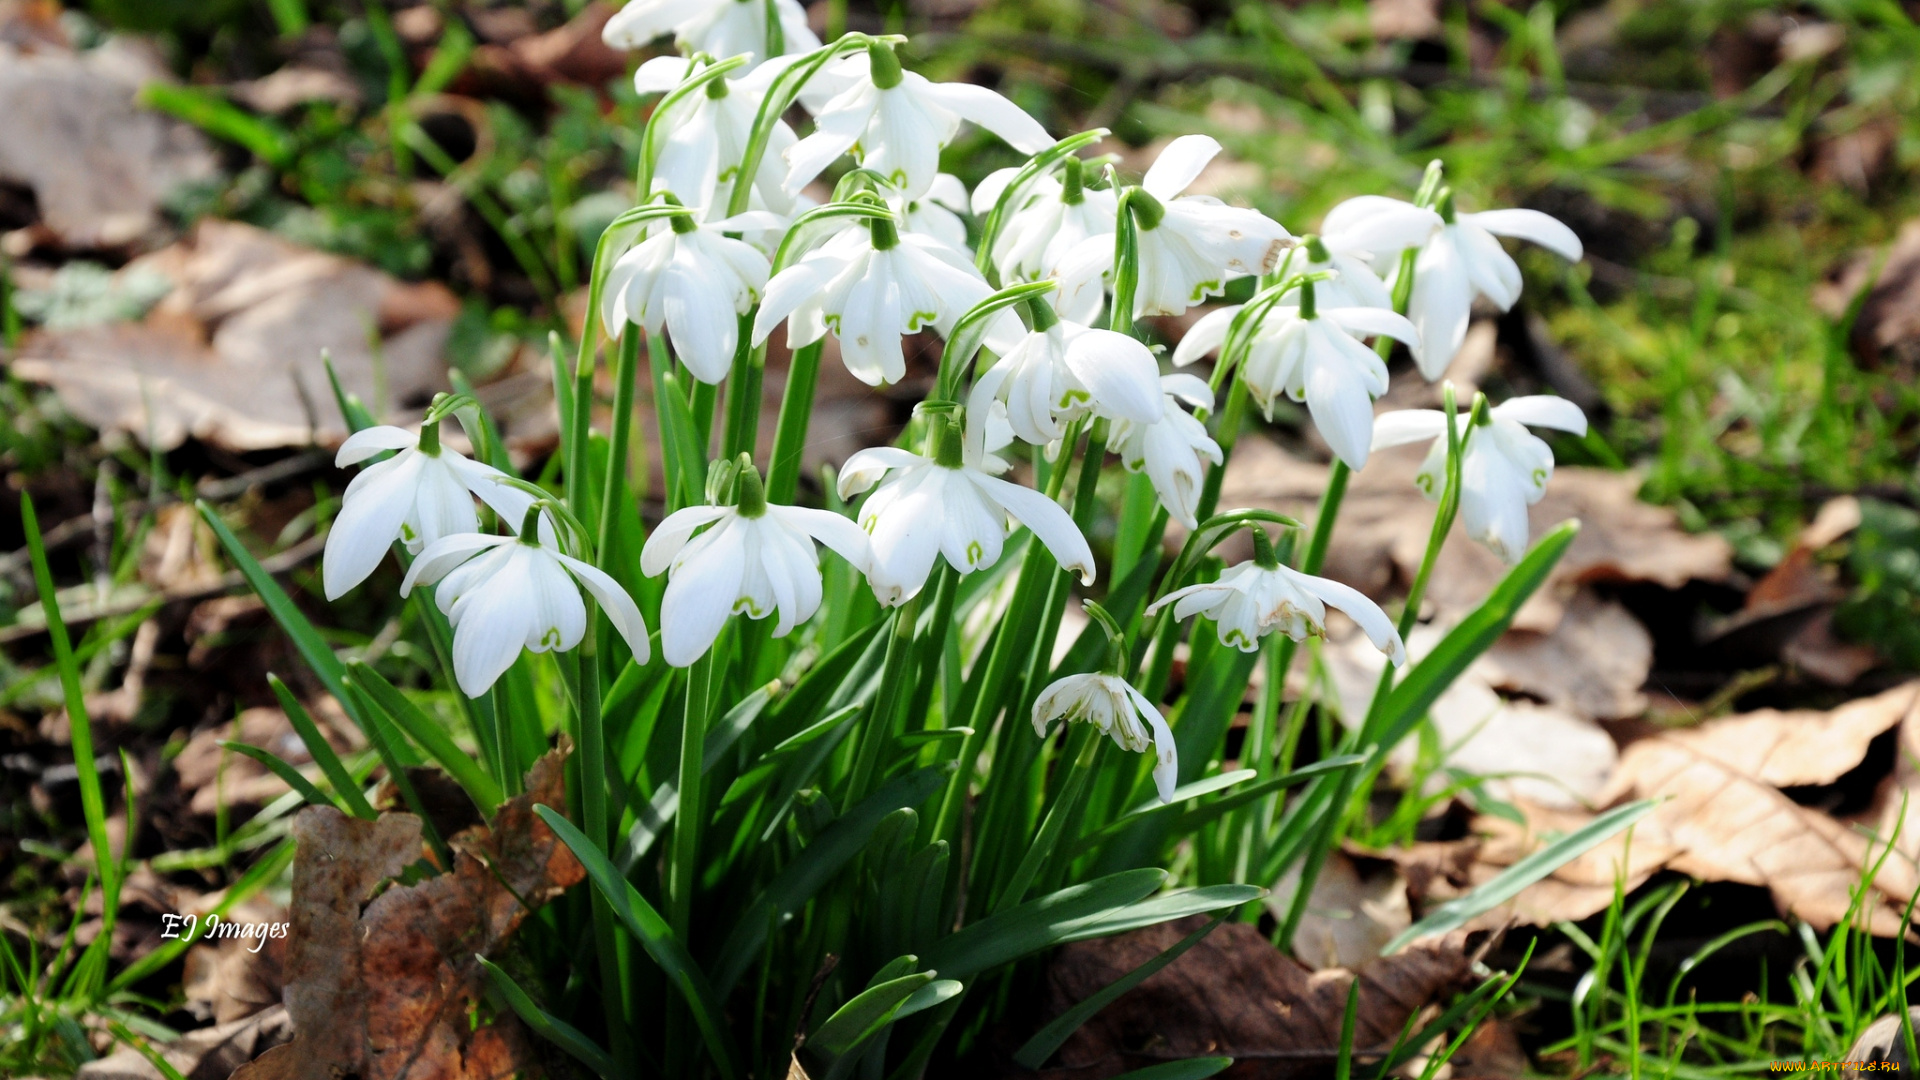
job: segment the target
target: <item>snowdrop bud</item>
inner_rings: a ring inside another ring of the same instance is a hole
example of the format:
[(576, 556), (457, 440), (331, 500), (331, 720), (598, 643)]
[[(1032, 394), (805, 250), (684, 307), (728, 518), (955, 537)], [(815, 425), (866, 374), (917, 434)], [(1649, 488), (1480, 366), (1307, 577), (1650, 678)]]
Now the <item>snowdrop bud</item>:
[(1343, 610), (1396, 666), (1405, 662), (1405, 648), (1396, 628), (1381, 609), (1361, 593), (1339, 582), (1298, 572), (1275, 561), (1269, 546), (1262, 557), (1226, 569), (1216, 581), (1174, 590), (1146, 608), (1150, 615), (1172, 604), (1175, 619), (1183, 620), (1201, 614), (1215, 622), (1219, 641), (1245, 652), (1258, 651), (1260, 639), (1277, 629), (1297, 641), (1323, 633), (1327, 605)]
[(536, 652), (571, 649), (579, 644), (587, 629), (587, 610), (580, 594), (582, 587), (597, 601), (641, 664), (650, 656), (648, 631), (640, 611), (624, 590), (606, 573), (535, 538), (538, 506), (529, 505), (520, 537), (468, 533), (444, 537), (421, 552), (402, 583), (401, 595), (406, 597), (417, 584), (435, 583), (435, 601), (454, 629), (452, 656), (456, 682), (468, 697), (480, 697), (514, 663), (523, 648)]
[[(1528, 426), (1553, 428), (1584, 436), (1588, 422), (1578, 406), (1565, 399), (1548, 395), (1515, 398), (1487, 410), (1483, 422), (1462, 433), (1460, 513), (1466, 533), (1512, 564), (1521, 560), (1531, 540), (1527, 507), (1541, 500), (1555, 464), (1550, 446), (1527, 430)], [(1376, 421), (1372, 445), (1374, 449), (1432, 439), (1433, 443), (1415, 481), (1429, 500), (1438, 500), (1444, 489), (1446, 465), (1446, 421), (1443, 413), (1432, 410), (1403, 410), (1385, 414)]]
[(736, 502), (730, 506), (690, 506), (668, 516), (652, 533), (641, 552), (641, 570), (649, 576), (670, 574), (661, 607), (661, 641), (664, 658), (674, 666), (687, 667), (709, 650), (731, 614), (740, 613), (757, 620), (777, 615), (774, 637), (782, 637), (814, 616), (823, 600), (823, 586), (815, 540), (834, 550), (864, 574), (869, 569), (869, 543), (866, 534), (849, 519), (828, 511), (767, 503), (760, 476), (747, 455), (742, 454), (734, 482)]
[(1117, 674), (1071, 674), (1047, 686), (1035, 701), (1031, 719), (1037, 735), (1044, 737), (1053, 720), (1089, 723), (1125, 750), (1135, 752), (1153, 751), (1157, 757), (1152, 776), (1161, 802), (1170, 802), (1179, 776), (1177, 750), (1171, 729), (1156, 706)]

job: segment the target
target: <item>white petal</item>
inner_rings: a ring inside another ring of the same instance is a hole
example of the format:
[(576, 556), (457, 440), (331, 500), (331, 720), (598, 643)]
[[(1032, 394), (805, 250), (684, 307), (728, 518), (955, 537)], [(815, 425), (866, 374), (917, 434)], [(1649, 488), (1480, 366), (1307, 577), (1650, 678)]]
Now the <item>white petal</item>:
[(480, 552), (509, 543), (517, 542), (517, 538), (477, 533), (467, 533), (445, 537), (425, 549), (414, 560), (401, 585), (400, 596), (407, 597), (416, 585), (438, 581), (454, 568)]
[(661, 611), (661, 642), (664, 659), (672, 666), (687, 667), (709, 650), (733, 609), (744, 577), (746, 550), (738, 531), (729, 529), (699, 554), (676, 568), (663, 597)]
[(382, 425), (367, 428), (351, 435), (343, 442), (336, 455), (335, 466), (341, 468), (358, 463), (381, 452), (401, 450), (416, 447), (419, 439), (414, 433), (398, 427)]
[(773, 329), (819, 292), (828, 281), (822, 272), (829, 267), (837, 271), (841, 264), (820, 262), (808, 258), (781, 271), (768, 282), (753, 327), (752, 343), (758, 345), (766, 339)]
[(1403, 316), (1390, 310), (1370, 307), (1322, 309), (1318, 315), (1335, 323), (1343, 329), (1360, 336), (1386, 336), (1405, 343), (1411, 348), (1417, 348), (1420, 343), (1418, 332), (1411, 322)]
[(1191, 326), (1176, 347), (1171, 360), (1177, 366), (1184, 366), (1220, 348), (1227, 338), (1233, 320), (1241, 309), (1243, 305), (1231, 305), (1215, 309), (1204, 315)]
[(1472, 288), (1462, 261), (1452, 240), (1443, 233), (1424, 248), (1416, 261), (1413, 286), (1409, 301), (1408, 318), (1420, 332), (1421, 344), (1416, 356), (1422, 375), (1431, 382), (1444, 373), (1464, 340), (1471, 308)]
[(641, 555), (641, 570), (646, 576), (653, 577), (665, 572), (696, 531), (703, 526), (735, 513), (733, 507), (703, 506), (686, 507), (670, 515), (657, 526), (644, 545)]
[(1109, 419), (1151, 423), (1160, 421), (1164, 408), (1157, 361), (1146, 346), (1130, 336), (1103, 329), (1089, 329), (1073, 335), (1068, 342), (1065, 357), (1069, 369), (1091, 393), (1098, 411)]
[(1055, 141), (1036, 120), (999, 93), (971, 83), (927, 83), (921, 90), (921, 96), (993, 133), (1022, 153), (1035, 154), (1051, 146)]
[(1400, 200), (1381, 196), (1367, 195), (1347, 200), (1330, 210), (1323, 221), (1321, 231), (1328, 248), (1336, 253), (1365, 253), (1370, 255), (1395, 256), (1408, 247), (1418, 247), (1443, 223), (1437, 212)]
[(1143, 178), (1141, 186), (1150, 194), (1163, 201), (1174, 198), (1196, 179), (1206, 166), (1223, 149), (1217, 140), (1205, 135), (1194, 134), (1180, 137), (1174, 140), (1163, 149)]
[(588, 563), (556, 551), (553, 555), (597, 601), (615, 628), (626, 642), (638, 663), (644, 665), (650, 660), (649, 634), (642, 614), (630, 596), (611, 576)]
[(692, 61), (678, 56), (661, 56), (650, 59), (641, 65), (635, 73), (634, 82), (636, 92), (640, 94), (661, 93), (674, 89), (685, 79), (692, 66)]
[(975, 188), (970, 199), (970, 206), (975, 216), (984, 219), (991, 211), (1019, 171), (1019, 167), (1007, 167), (988, 174)]
[(1387, 412), (1375, 418), (1373, 424), (1372, 451), (1428, 439), (1445, 437), (1446, 424), (1444, 415), (1437, 410), (1410, 409)]
[(931, 464), (929, 460), (898, 447), (869, 447), (861, 450), (850, 456), (840, 469), (837, 486), (840, 498), (846, 500), (871, 487), (889, 470)]
[(1581, 409), (1570, 400), (1552, 395), (1534, 395), (1513, 398), (1489, 410), (1492, 416), (1531, 426), (1552, 428), (1583, 436), (1587, 433), (1588, 421)]
[(1026, 527), (1048, 548), (1062, 568), (1077, 572), (1083, 585), (1092, 583), (1095, 578), (1094, 560), (1089, 545), (1070, 515), (1058, 504), (1044, 494), (1001, 479), (970, 471), (968, 477), (990, 498)]
[(1189, 374), (1177, 373), (1161, 377), (1160, 383), (1163, 392), (1167, 395), (1186, 402), (1196, 408), (1211, 410), (1214, 404), (1214, 396), (1207, 382)]
[(1345, 612), (1360, 628), (1374, 645), (1387, 655), (1392, 664), (1398, 666), (1406, 663), (1406, 650), (1396, 627), (1379, 606), (1357, 590), (1334, 580), (1303, 574), (1292, 574), (1293, 581), (1326, 603)]
[(851, 519), (826, 510), (793, 506), (768, 506), (768, 512), (827, 546), (864, 574), (871, 559), (869, 539), (865, 531)]
[(1583, 256), (1583, 246), (1578, 236), (1567, 226), (1556, 218), (1538, 211), (1526, 209), (1505, 209), (1458, 215), (1462, 219), (1469, 221), (1490, 233), (1527, 240), (1546, 248), (1571, 261), (1579, 261)]
[(374, 572), (392, 543), (400, 537), (404, 521), (412, 509), (414, 488), (424, 457), (416, 454), (388, 461), (361, 474), (349, 489), (328, 533), (323, 559), (323, 588), (329, 600), (338, 598)]

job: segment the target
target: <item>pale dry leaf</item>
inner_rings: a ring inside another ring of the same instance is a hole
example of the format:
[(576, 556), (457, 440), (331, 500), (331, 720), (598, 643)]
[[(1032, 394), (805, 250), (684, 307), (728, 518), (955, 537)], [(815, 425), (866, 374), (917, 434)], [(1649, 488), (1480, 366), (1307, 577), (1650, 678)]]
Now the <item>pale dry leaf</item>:
[[(1357, 968), (1315, 972), (1273, 947), (1255, 926), (1230, 920), (1088, 1021), (1059, 1050), (1055, 1064), (1038, 1075), (1061, 1080), (1102, 1080), (1161, 1062), (1208, 1054), (1245, 1059), (1228, 1077), (1280, 1080), (1326, 1073), (1337, 1058), (1346, 999), (1356, 976), (1360, 983), (1355, 1039), (1361, 1061), (1387, 1051), (1399, 1037), (1407, 1018), (1470, 981), (1472, 962), (1460, 934), (1421, 943)], [(1057, 950), (1048, 963), (1045, 994), (1047, 1015), (1057, 1015), (1157, 955), (1206, 923), (1207, 916), (1194, 916), (1117, 936), (1072, 944)]]
[(1713, 720), (1698, 727), (1667, 732), (1661, 738), (1684, 746), (1740, 774), (1776, 787), (1830, 784), (1861, 763), (1870, 741), (1898, 724), (1920, 706), (1920, 682), (1909, 682), (1868, 698), (1858, 699), (1830, 711), (1765, 709)]
[[(169, 1042), (152, 1041), (149, 1045), (187, 1080), (226, 1080), (246, 1063), (275, 1048), (287, 1046), (293, 1037), (293, 1029), (285, 1007), (277, 1005), (243, 1018), (183, 1033), (179, 1039)], [(80, 1080), (164, 1080), (162, 1073), (148, 1058), (133, 1047), (122, 1045), (108, 1056), (82, 1065), (74, 1075)]]
[(169, 193), (180, 184), (208, 180), (218, 175), (218, 161), (206, 139), (192, 126), (139, 107), (135, 96), (145, 82), (171, 78), (163, 62), (135, 41), (120, 37), (80, 54), (52, 48), (27, 52), (0, 43), (0, 114), (7, 118), (5, 138), (0, 138), (0, 180), (32, 188), (44, 228), (63, 246), (72, 249), (122, 248), (148, 239), (162, 227), (161, 204)]
[[(289, 791), (287, 784), (254, 759), (219, 746), (222, 741), (237, 741), (265, 749), (318, 783), (322, 774), (283, 711), (276, 707), (255, 707), (242, 711), (235, 720), (195, 733), (173, 762), (181, 790), (190, 795), (189, 807), (195, 814), (212, 815), (222, 803), (228, 806), (260, 806)], [(353, 749), (346, 739), (323, 729), (337, 752), (344, 754)]]
[(1858, 260), (1853, 273), (1844, 274), (1834, 289), (1841, 294), (1828, 304), (1844, 310), (1854, 295), (1871, 280), (1872, 285), (1853, 324), (1850, 343), (1855, 354), (1870, 364), (1887, 364), (1912, 373), (1920, 363), (1920, 218), (1902, 225), (1875, 279), (1871, 273), (1876, 259), (1872, 254)]
[[(1368, 859), (1365, 864), (1344, 851), (1332, 852), (1315, 880), (1293, 940), (1293, 956), (1314, 970), (1358, 967), (1379, 957), (1384, 947), (1411, 924), (1407, 884), (1393, 863)], [(1297, 863), (1273, 887), (1263, 902), (1277, 918), (1284, 919), (1298, 890), (1300, 867)]]
[(1908, 710), (1900, 722), (1896, 743), (1896, 753), (1893, 771), (1877, 786), (1872, 805), (1853, 823), (1869, 831), (1884, 843), (1889, 843), (1910, 859), (1920, 860), (1920, 705)]
[(444, 385), (445, 366), (440, 354), (459, 303), (442, 285), (406, 285), (370, 266), (298, 246), (249, 225), (208, 219), (200, 224), (190, 240), (132, 263), (124, 272), (158, 272), (173, 282), (173, 291), (141, 322), (36, 332), (25, 340), (12, 367), (15, 376), (52, 385), (69, 411), (91, 426), (125, 431), (148, 445), (170, 450), (191, 436), (237, 452), (338, 441), (346, 435), (321, 358), (325, 351), (344, 385), (379, 416), (421, 401)]
[(1528, 694), (1571, 714), (1594, 719), (1617, 719), (1638, 716), (1647, 708), (1647, 697), (1641, 692), (1653, 665), (1653, 640), (1646, 628), (1618, 602), (1601, 598), (1590, 589), (1581, 589), (1571, 600), (1559, 625), (1548, 635), (1520, 629), (1504, 635), (1475, 665), (1476, 673), (1497, 690)]

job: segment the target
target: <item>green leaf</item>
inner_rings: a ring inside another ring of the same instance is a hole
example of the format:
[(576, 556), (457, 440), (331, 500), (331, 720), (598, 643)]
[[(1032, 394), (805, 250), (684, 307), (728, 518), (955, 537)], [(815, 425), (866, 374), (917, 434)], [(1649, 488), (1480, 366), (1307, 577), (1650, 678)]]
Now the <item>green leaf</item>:
[(935, 979), (936, 972), (925, 971), (890, 980), (862, 991), (835, 1011), (807, 1040), (805, 1047), (829, 1061), (839, 1058), (860, 1045), (892, 1021), (897, 1011), (910, 996)]
[(500, 786), (469, 756), (457, 746), (443, 728), (372, 668), (357, 659), (347, 665), (347, 683), (360, 689), (409, 737), (466, 790), (483, 812), (489, 815), (505, 799)]
[(1121, 1074), (1114, 1080), (1204, 1080), (1232, 1066), (1234, 1059), (1227, 1057), (1205, 1057), (1165, 1063)]
[(1380, 951), (1387, 956), (1421, 937), (1445, 933), (1502, 904), (1562, 866), (1640, 820), (1658, 804), (1652, 800), (1640, 800), (1611, 810), (1523, 859), (1465, 895), (1439, 905), (1419, 921), (1400, 933)]
[(1218, 927), (1229, 914), (1224, 912), (1194, 932), (1074, 1006), (1046, 1025), (1023, 1045), (1014, 1056), (1015, 1061), (1026, 1068), (1036, 1070), (1080, 1027), (1095, 1014), (1177, 958)]
[[(323, 348), (321, 355), (323, 365), (327, 373), (332, 394), (350, 433), (355, 433), (376, 425), (377, 421), (356, 395), (345, 390), (331, 361), (330, 353)], [(381, 454), (368, 459), (363, 464), (371, 464), (384, 459), (391, 454)]]
[(333, 800), (323, 793), (293, 766), (262, 748), (236, 741), (221, 740), (216, 744), (225, 749), (242, 754), (260, 763), (286, 783), (309, 804), (337, 808)]
[(737, 1075), (724, 1025), (724, 1011), (707, 978), (664, 919), (631, 884), (621, 877), (605, 856), (580, 830), (553, 808), (535, 804), (534, 810), (576, 855), (613, 912), (670, 979), (687, 1004), (720, 1071), (728, 1080)]
[(905, 1001), (894, 1015), (895, 1022), (948, 1001), (962, 992), (965, 985), (957, 980), (941, 979), (923, 986)]
[(953, 766), (943, 762), (891, 780), (833, 822), (768, 884), (741, 916), (719, 955), (716, 983), (722, 994), (729, 993), (759, 952), (774, 922), (784, 923), (865, 847), (879, 823), (895, 810), (916, 806), (937, 790)]
[(514, 981), (506, 972), (484, 957), (476, 955), (475, 959), (487, 972), (496, 991), (529, 1027), (566, 1051), (604, 1080), (621, 1080), (621, 1072), (612, 1058), (577, 1029), (544, 1011)]
[(239, 144), (276, 169), (286, 170), (293, 164), (297, 153), (297, 144), (292, 134), (276, 123), (245, 111), (212, 92), (198, 87), (151, 81), (142, 88), (139, 95), (142, 103), (153, 109), (170, 114), (199, 128), (216, 138)]
[(707, 733), (703, 746), (702, 773), (711, 772), (717, 763), (762, 713), (781, 685), (777, 679), (756, 690), (729, 710)]
[(1255, 886), (1242, 884), (1225, 884), (1178, 890), (1154, 896), (1123, 908), (1088, 919), (1072, 929), (1064, 940), (1075, 941), (1114, 935), (1192, 915), (1236, 908), (1264, 896), (1267, 890)]
[(282, 680), (269, 671), (267, 679), (291, 725), (306, 747), (310, 755), (328, 778), (348, 812), (364, 820), (373, 820), (378, 816), (349, 772), (308, 712)]
[(1048, 279), (1043, 281), (1018, 283), (996, 291), (970, 308), (954, 323), (941, 357), (935, 393), (937, 400), (953, 400), (968, 366), (984, 343), (995, 314), (1028, 300), (1043, 297), (1057, 288), (1058, 282)]
[(962, 980), (1058, 944), (1088, 936), (1080, 932), (1090, 922), (1112, 916), (1164, 886), (1168, 878), (1164, 871), (1152, 867), (1127, 871), (1068, 887), (982, 919), (939, 941), (924, 959), (931, 968)]

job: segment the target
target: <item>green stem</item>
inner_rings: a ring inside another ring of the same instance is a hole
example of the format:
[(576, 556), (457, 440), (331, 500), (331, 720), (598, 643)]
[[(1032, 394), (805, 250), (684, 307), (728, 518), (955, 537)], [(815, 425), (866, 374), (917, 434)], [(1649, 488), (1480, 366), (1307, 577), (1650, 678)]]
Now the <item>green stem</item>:
[(1308, 575), (1317, 575), (1323, 565), (1330, 542), (1331, 533), (1344, 497), (1351, 471), (1344, 462), (1336, 458), (1331, 466), (1325, 491), (1317, 512), (1314, 529), (1299, 569)]
[(711, 453), (713, 426), (719, 404), (719, 386), (698, 381), (688, 370), (686, 377), (691, 386), (689, 405), (695, 428), (695, 443), (703, 456)]
[(748, 316), (742, 316), (739, 321), (739, 342), (727, 386), (726, 419), (722, 447), (723, 456), (732, 459), (743, 453), (752, 454), (756, 448), (765, 361), (765, 345), (755, 348), (750, 343), (752, 325)]
[(856, 804), (869, 793), (883, 745), (888, 741), (908, 667), (914, 653), (913, 644), (921, 601), (925, 594), (924, 588), (897, 608), (886, 652), (879, 690), (861, 731), (845, 803), (849, 806)]
[(596, 543), (596, 553), (599, 564), (604, 570), (609, 560), (617, 506), (622, 502), (617, 497), (626, 481), (630, 441), (634, 418), (639, 344), (641, 334), (631, 326), (620, 340), (615, 359), (615, 389), (614, 408), (608, 446), (608, 458), (602, 493)]
[(1069, 819), (1076, 816), (1089, 778), (1096, 767), (1098, 757), (1104, 745), (1104, 737), (1097, 729), (1084, 725), (1070, 734), (1068, 753), (1061, 756), (1071, 762), (1069, 775), (1032, 842), (1007, 885), (992, 904), (990, 913), (1000, 911), (1021, 901), (1043, 865), (1055, 849)]
[(799, 472), (818, 380), (823, 343), (816, 342), (795, 350), (792, 354), (774, 439), (774, 447), (768, 466), (767, 495), (770, 502), (790, 505), (796, 496)]
[[(959, 574), (943, 561), (936, 569), (935, 601), (931, 619), (926, 632), (919, 639), (915, 664), (916, 678), (906, 714), (908, 719), (930, 717), (930, 706), (940, 671), (940, 664), (953, 618)], [(950, 718), (943, 718), (943, 723), (950, 723)]]

